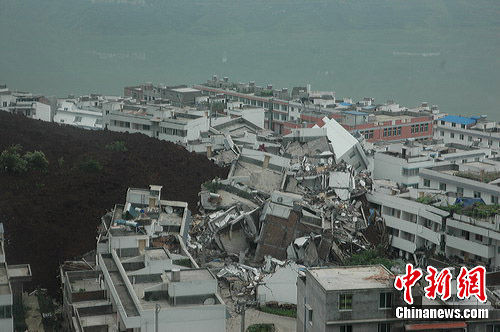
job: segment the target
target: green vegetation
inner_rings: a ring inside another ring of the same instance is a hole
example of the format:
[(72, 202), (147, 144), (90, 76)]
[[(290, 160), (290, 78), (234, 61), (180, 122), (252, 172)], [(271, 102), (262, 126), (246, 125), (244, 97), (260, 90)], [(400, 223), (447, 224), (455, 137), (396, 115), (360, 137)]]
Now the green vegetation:
[(44, 153), (41, 151), (26, 152), (23, 157), (21, 154), (22, 146), (20, 145), (13, 145), (3, 151), (0, 155), (0, 172), (8, 173), (13, 174), (21, 174), (26, 172), (29, 170), (37, 170), (47, 172), (49, 163)]
[(497, 179), (500, 178), (500, 171), (498, 172), (485, 172), (483, 171), (478, 173), (476, 172), (459, 171), (454, 173), (454, 175), (460, 177), (473, 180), (482, 182), (484, 183), (488, 183)]
[(247, 332), (273, 332), (275, 331), (275, 327), (274, 324), (252, 324), (254, 325), (250, 325), (247, 329)]
[(13, 174), (18, 174), (25, 173), (28, 169), (28, 162), (21, 156), (20, 152), (23, 148), (19, 145), (13, 145), (3, 151), (0, 155), (0, 171), (3, 172)]
[(59, 158), (58, 159), (58, 164), (61, 169), (64, 165), (65, 160), (63, 159), (65, 158), (61, 157)]
[(24, 158), (27, 162), (28, 164), (28, 168), (36, 170), (44, 171), (47, 172), (49, 163), (45, 155), (42, 151), (34, 151), (32, 152), (26, 152), (24, 156)]
[(271, 90), (263, 90), (254, 94), (257, 96), (268, 97), (272, 97), (273, 95), (273, 91)]
[(280, 306), (276, 304), (266, 304), (268, 305), (259, 306), (258, 309), (259, 310), (270, 314), (282, 316), (296, 318), (297, 316), (297, 312), (296, 307), (292, 305), (286, 306), (285, 305), (281, 306)]
[(129, 151), (128, 150), (124, 141), (115, 141), (111, 143), (110, 143), (105, 146), (105, 149), (112, 151), (123, 152)]
[(495, 215), (500, 213), (500, 204), (494, 204), (488, 205), (480, 203), (477, 203), (468, 207), (464, 207), (458, 204), (451, 205), (445, 206), (438, 207), (451, 213), (455, 213), (457, 214), (464, 215), (475, 218), (487, 218)]
[(430, 196), (424, 195), (424, 196), (417, 198), (416, 201), (423, 204), (430, 204), (434, 202), (434, 198)]
[(381, 248), (377, 248), (376, 250), (370, 249), (357, 254), (352, 255), (346, 263), (346, 265), (350, 266), (363, 265), (371, 265), (380, 264), (384, 265), (388, 269), (390, 269), (397, 264), (388, 258), (384, 257), (385, 255)]
[(96, 160), (91, 158), (86, 158), (86, 159), (80, 162), (79, 167), (82, 171), (94, 173), (100, 172), (103, 168), (99, 161)]

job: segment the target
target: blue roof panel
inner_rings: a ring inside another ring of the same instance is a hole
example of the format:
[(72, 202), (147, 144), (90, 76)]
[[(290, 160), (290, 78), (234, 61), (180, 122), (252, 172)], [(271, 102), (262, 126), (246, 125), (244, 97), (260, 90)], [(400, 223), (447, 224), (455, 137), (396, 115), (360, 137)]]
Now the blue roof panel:
[(477, 123), (475, 122), (477, 121), (472, 118), (465, 117), (453, 115), (447, 115), (442, 118), (438, 119), (442, 121), (454, 123), (468, 125), (473, 124)]

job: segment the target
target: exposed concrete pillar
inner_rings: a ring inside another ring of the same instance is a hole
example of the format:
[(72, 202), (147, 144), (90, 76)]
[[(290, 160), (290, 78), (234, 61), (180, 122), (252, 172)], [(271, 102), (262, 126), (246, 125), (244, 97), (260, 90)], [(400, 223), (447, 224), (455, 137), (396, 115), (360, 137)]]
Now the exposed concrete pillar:
[(261, 166), (265, 169), (268, 168), (270, 159), (270, 156), (269, 155), (265, 155), (263, 163), (263, 166)]

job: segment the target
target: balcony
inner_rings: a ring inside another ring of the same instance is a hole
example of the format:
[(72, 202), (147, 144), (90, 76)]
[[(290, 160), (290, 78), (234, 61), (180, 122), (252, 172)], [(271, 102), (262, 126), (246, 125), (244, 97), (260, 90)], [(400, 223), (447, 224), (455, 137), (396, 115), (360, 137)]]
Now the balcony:
[(447, 234), (446, 235), (446, 246), (459, 250), (485, 258), (490, 258), (494, 257), (494, 247), (492, 247), (464, 239), (465, 238), (460, 238)]
[(392, 246), (398, 249), (400, 249), (407, 252), (414, 253), (416, 249), (416, 244), (412, 242), (399, 237), (393, 236), (392, 239)]

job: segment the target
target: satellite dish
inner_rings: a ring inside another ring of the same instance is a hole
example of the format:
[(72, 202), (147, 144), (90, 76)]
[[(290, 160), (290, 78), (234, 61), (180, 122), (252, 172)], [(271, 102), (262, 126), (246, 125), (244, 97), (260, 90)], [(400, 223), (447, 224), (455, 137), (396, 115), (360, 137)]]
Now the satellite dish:
[(215, 303), (215, 299), (211, 297), (206, 299), (205, 300), (203, 303), (205, 305), (214, 305)]

